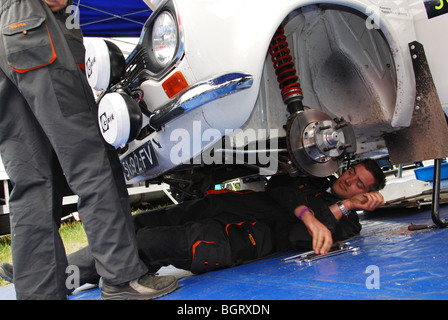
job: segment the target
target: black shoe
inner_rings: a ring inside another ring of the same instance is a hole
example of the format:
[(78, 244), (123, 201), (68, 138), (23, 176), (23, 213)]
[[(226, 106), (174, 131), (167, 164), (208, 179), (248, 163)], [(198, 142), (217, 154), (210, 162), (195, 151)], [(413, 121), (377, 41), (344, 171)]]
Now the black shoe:
[(111, 285), (104, 281), (103, 284), (101, 298), (103, 300), (148, 300), (160, 297), (175, 291), (178, 286), (178, 280), (173, 276), (155, 276), (151, 274), (147, 274), (137, 279), (121, 285)]
[(10, 264), (5, 262), (1, 262), (3, 263), (0, 263), (0, 277), (5, 280), (11, 283), (13, 283), (13, 266)]

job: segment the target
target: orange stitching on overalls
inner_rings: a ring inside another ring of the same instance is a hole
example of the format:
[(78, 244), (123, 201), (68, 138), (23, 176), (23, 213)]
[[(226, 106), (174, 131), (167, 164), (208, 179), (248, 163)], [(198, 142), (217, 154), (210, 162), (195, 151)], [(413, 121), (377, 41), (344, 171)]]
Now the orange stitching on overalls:
[(14, 24), (10, 26), (9, 27), (10, 31), (11, 30), (21, 27), (25, 27), (27, 24), (23, 22), (15, 24)]

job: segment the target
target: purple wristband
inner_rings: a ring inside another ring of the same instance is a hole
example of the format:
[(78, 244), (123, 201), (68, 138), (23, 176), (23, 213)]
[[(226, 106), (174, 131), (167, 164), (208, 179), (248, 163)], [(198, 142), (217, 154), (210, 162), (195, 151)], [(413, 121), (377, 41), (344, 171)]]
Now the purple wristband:
[(309, 211), (309, 212), (313, 213), (313, 212), (312, 210), (308, 208), (304, 208), (299, 214), (298, 217), (301, 221), (302, 220), (302, 216), (307, 212)]

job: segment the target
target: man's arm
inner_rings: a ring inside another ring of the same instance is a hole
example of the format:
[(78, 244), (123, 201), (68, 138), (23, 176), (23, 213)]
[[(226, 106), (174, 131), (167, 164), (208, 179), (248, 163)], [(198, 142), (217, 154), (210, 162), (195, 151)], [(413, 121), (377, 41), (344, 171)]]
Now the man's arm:
[(67, 6), (67, 1), (69, 0), (45, 0), (46, 3), (50, 8), (52, 12), (56, 12), (59, 11), (63, 9)]
[(295, 216), (303, 222), (312, 238), (312, 243), (313, 249), (316, 254), (323, 254), (328, 253), (333, 243), (332, 236), (330, 230), (315, 217), (313, 212), (307, 207), (303, 205), (297, 207), (294, 212)]
[[(359, 194), (349, 199), (342, 200), (342, 203), (348, 211), (357, 210), (363, 210), (372, 211), (384, 204), (384, 199), (380, 192), (371, 192), (367, 193)], [(343, 215), (338, 205), (333, 203), (329, 208), (337, 220), (341, 219)]]
[[(332, 236), (330, 230), (316, 218), (315, 218), (313, 213), (308, 207), (301, 205), (295, 209), (294, 213), (298, 219), (302, 220), (313, 240), (313, 249), (316, 254), (325, 254), (329, 251), (333, 243)], [(371, 193), (360, 194), (348, 199), (342, 201), (348, 211), (355, 210), (365, 210), (372, 211), (384, 203), (384, 197), (378, 192), (373, 192)], [(329, 208), (337, 220), (341, 219), (343, 215), (337, 204), (333, 204)]]

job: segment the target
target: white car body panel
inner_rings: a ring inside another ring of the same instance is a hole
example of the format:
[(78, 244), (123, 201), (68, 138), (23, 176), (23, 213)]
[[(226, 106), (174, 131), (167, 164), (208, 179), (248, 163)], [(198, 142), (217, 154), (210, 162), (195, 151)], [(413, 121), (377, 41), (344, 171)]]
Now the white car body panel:
[[(224, 75), (234, 73), (247, 74), (253, 78), (252, 86), (209, 102), (168, 122), (159, 130), (142, 140), (131, 142), (123, 158), (148, 141), (156, 142), (155, 153), (159, 164), (146, 173), (127, 181), (133, 183), (154, 178), (176, 167), (180, 163), (172, 161), (172, 150), (189, 150), (176, 159), (185, 164), (199, 155), (219, 141), (223, 135), (239, 128), (265, 129), (272, 134), (269, 138), (286, 135), (282, 129), (288, 115), (280, 93), (268, 51), (271, 40), (279, 25), (283, 24), (296, 66), (304, 95), (304, 105), (314, 109), (320, 109), (332, 116), (346, 118), (353, 126), (358, 139), (358, 154), (384, 148), (383, 134), (409, 126), (411, 122), (416, 96), (415, 78), (409, 44), (414, 41), (422, 43), (426, 49), (427, 56), (443, 107), (448, 108), (448, 60), (444, 58), (448, 49), (448, 42), (441, 39), (443, 30), (448, 26), (448, 13), (428, 20), (424, 0), (406, 1), (340, 0), (334, 1), (288, 0), (269, 1), (265, 0), (173, 0), (182, 37), (184, 55), (166, 75), (149, 78), (140, 85), (149, 110), (156, 113), (172, 101), (162, 88), (162, 82), (180, 70), (191, 89), (197, 84)], [(157, 15), (167, 1), (147, 1), (155, 11), (152, 15)], [(208, 130), (221, 133), (212, 136), (210, 141), (193, 140)], [(176, 138), (178, 128), (190, 133), (188, 139)], [(322, 10), (317, 4), (330, 6), (332, 10)], [(140, 42), (148, 35), (143, 33)]]

